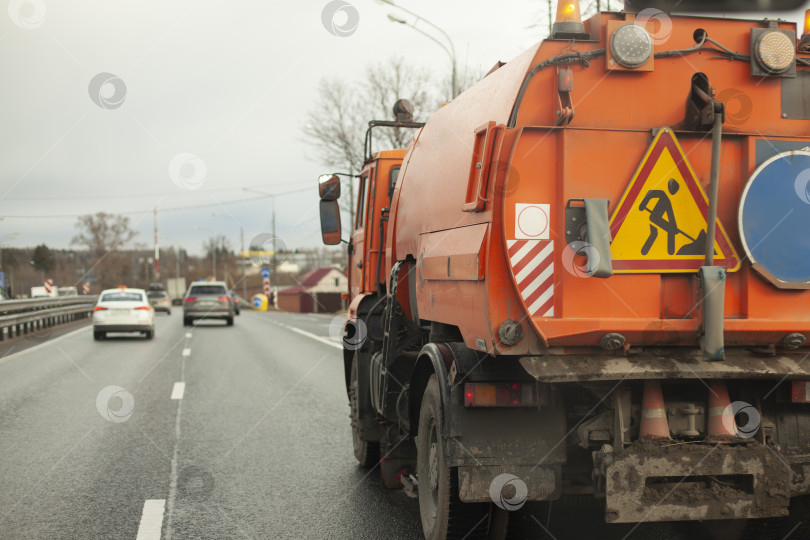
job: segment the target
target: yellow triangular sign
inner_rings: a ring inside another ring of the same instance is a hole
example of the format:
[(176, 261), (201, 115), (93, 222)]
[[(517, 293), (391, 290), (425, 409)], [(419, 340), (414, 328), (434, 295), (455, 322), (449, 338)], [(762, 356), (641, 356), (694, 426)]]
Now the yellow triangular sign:
[[(708, 200), (680, 145), (669, 127), (659, 130), (611, 217), (610, 227), (613, 238), (611, 249), (614, 273), (696, 272), (704, 263), (707, 226)], [(740, 265), (739, 259), (718, 218), (715, 240), (714, 265), (726, 267), (728, 271), (736, 271)]]

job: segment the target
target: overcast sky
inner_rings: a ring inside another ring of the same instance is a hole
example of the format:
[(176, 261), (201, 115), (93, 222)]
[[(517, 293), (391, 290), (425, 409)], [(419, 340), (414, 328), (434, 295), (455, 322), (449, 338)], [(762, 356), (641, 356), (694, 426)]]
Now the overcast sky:
[[(142, 243), (152, 246), (153, 207), (159, 207), (161, 246), (181, 245), (192, 252), (201, 252), (204, 239), (218, 233), (228, 236), (234, 249), (239, 247), (239, 229), (244, 226), (245, 241), (270, 229), (272, 200), (256, 192), (276, 193), (277, 233), (290, 248), (321, 245), (317, 219), (316, 177), (327, 170), (300, 134), (322, 76), (360, 77), (368, 63), (384, 61), (396, 53), (444, 77), (450, 61), (436, 45), (408, 27), (388, 21), (387, 14), (404, 15), (376, 0), (351, 0), (351, 7), (335, 13), (336, 29), (323, 23), (324, 10), (337, 5), (326, 1), (158, 0), (3, 0), (9, 10), (0, 11), (0, 64), (3, 78), (0, 111), (0, 245), (22, 247), (44, 243), (54, 248), (69, 248), (77, 215), (102, 211), (129, 215)], [(444, 28), (454, 41), (459, 62), (483, 71), (499, 60), (507, 61), (535, 42), (542, 32), (528, 27), (542, 15), (545, 2), (524, 0), (501, 2), (478, 0), (398, 0), (404, 6)], [(353, 7), (359, 21), (352, 27)]]

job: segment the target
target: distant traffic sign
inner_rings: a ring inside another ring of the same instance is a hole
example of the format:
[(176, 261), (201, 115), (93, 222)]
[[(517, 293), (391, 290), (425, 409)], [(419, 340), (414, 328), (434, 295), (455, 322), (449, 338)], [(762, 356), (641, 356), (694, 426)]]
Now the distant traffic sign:
[(744, 190), (739, 207), (739, 224), (741, 240), (754, 269), (775, 285), (782, 288), (810, 289), (810, 236), (805, 233), (810, 219), (810, 151), (788, 151), (774, 156), (760, 165), (750, 178)]
[(88, 282), (84, 282), (82, 286), (82, 290), (83, 294), (89, 294), (90, 290), (90, 285)]
[(260, 272), (263, 279), (269, 279), (271, 274), (271, 273), (270, 269), (266, 267), (262, 267)]
[[(695, 272), (704, 264), (706, 247), (708, 200), (673, 132), (668, 128), (662, 128), (654, 139), (610, 219), (610, 228), (613, 239), (611, 250), (614, 273), (627, 273)], [(726, 267), (728, 271), (736, 271), (741, 264), (718, 218), (714, 251), (716, 265)]]
[(258, 297), (254, 297), (253, 300), (253, 306), (256, 308), (260, 308), (262, 305), (262, 299)]
[(44, 286), (46, 294), (51, 294), (53, 291), (53, 281), (50, 279), (46, 279), (44, 282)]

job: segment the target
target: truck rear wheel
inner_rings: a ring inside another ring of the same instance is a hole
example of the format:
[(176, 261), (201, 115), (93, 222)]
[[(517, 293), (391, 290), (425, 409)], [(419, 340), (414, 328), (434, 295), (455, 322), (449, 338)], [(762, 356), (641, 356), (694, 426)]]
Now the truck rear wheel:
[(422, 401), (419, 420), (417, 443), (418, 496), (423, 532), (427, 540), (464, 539), (487, 539), (491, 503), (463, 503), (459, 498), (459, 486), (457, 470), (447, 467), (445, 463), (441, 433), (442, 424), (438, 380), (433, 374), (427, 385)]
[(351, 418), (352, 438), (355, 457), (363, 468), (370, 468), (374, 466), (379, 462), (380, 454), (380, 449), (379, 442), (370, 442), (365, 440), (362, 431), (362, 427), (359, 415), (359, 392), (358, 379), (357, 356), (356, 352), (352, 360), (350, 385), (349, 390), (349, 396), (351, 411)]

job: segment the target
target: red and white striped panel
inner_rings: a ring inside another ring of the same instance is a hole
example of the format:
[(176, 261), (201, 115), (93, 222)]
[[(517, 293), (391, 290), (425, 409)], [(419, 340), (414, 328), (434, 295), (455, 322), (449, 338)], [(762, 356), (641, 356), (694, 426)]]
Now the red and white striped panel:
[(530, 316), (550, 317), (554, 315), (554, 261), (553, 240), (508, 240), (507, 244), (511, 268), (521, 296)]

